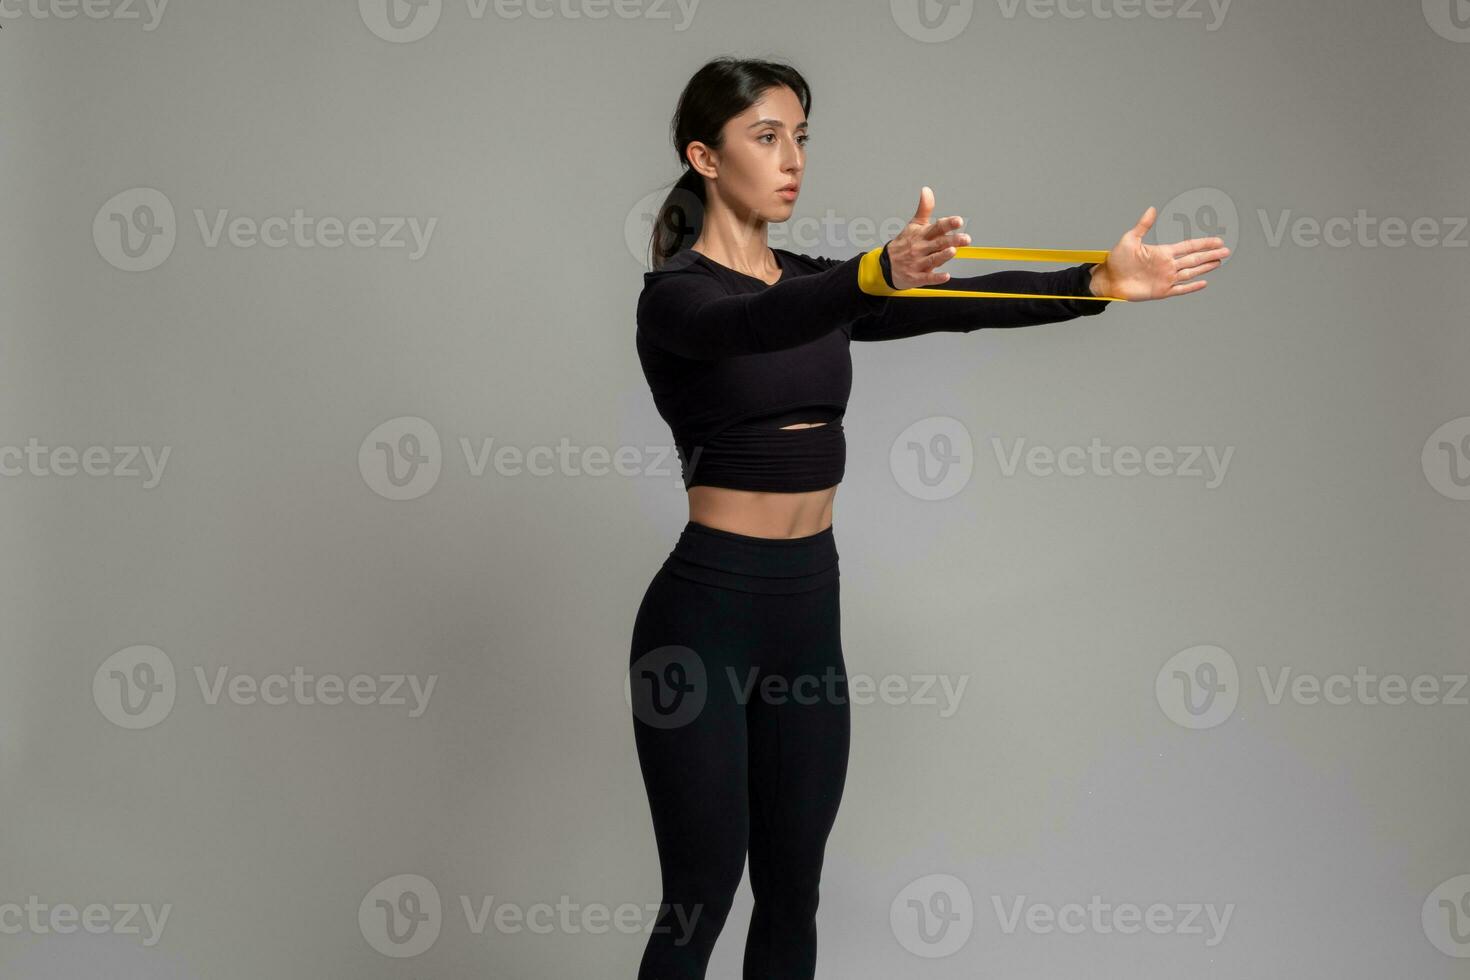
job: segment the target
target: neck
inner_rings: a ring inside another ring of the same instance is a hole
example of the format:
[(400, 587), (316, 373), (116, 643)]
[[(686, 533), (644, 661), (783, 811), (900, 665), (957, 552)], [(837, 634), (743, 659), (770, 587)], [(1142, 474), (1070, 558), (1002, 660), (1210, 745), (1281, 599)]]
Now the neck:
[(712, 259), (728, 267), (747, 274), (764, 276), (772, 271), (772, 259), (767, 242), (767, 222), (758, 216), (742, 219), (716, 199), (708, 204), (700, 235), (692, 247)]

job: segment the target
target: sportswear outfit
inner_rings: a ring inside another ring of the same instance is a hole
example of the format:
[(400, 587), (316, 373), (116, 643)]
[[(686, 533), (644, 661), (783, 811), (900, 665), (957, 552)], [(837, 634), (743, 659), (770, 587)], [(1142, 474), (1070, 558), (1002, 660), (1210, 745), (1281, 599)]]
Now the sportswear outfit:
[[(838, 555), (831, 527), (810, 536), (785, 539), (743, 535), (689, 521), (647, 588), (635, 618), (628, 666), (635, 741), (649, 803), (662, 875), (662, 905), (640, 964), (639, 980), (702, 979), (749, 857), (754, 909), (744, 951), (743, 980), (811, 980), (815, 971), (818, 886), (825, 844), (840, 802), (848, 760), (850, 717), (840, 631)], [(930, 333), (1032, 325), (1100, 314), (1108, 304), (1101, 300), (889, 297), (877, 285), (893, 286), (886, 245), (844, 261), (771, 249), (783, 275), (772, 285), (685, 249), (645, 276), (637, 308), (636, 349), (657, 409), (675, 437), (685, 484), (780, 492), (814, 491), (840, 484), (845, 468), (844, 415), (851, 387), (850, 342), (895, 340)], [(932, 288), (1089, 296), (1091, 262), (1051, 272), (1013, 270), (951, 279)], [(782, 424), (825, 421), (826, 425), (782, 430)]]

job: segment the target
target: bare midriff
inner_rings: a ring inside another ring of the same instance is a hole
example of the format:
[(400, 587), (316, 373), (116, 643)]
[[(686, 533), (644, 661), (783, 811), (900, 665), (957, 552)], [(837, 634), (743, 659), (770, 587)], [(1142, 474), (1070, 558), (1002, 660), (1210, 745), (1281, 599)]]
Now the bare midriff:
[[(836, 486), (804, 492), (767, 492), (698, 485), (688, 489), (689, 519), (699, 524), (748, 536), (771, 538), (796, 538), (816, 534), (832, 526), (832, 512)], [(788, 424), (783, 429), (804, 428), (826, 424), (826, 422)]]

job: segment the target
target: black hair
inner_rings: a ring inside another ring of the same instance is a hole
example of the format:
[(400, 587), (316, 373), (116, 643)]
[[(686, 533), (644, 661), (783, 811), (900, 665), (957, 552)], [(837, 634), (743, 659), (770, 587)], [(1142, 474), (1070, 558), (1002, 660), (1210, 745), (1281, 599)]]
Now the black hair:
[(743, 59), (725, 56), (711, 60), (694, 73), (681, 94), (671, 124), (671, 139), (684, 170), (655, 215), (650, 241), (651, 268), (659, 269), (669, 257), (693, 243), (700, 234), (705, 206), (704, 177), (689, 164), (685, 151), (696, 140), (716, 149), (721, 146), (724, 123), (754, 105), (769, 88), (783, 86), (793, 89), (805, 113), (810, 114), (811, 92), (803, 76), (791, 65), (759, 59)]

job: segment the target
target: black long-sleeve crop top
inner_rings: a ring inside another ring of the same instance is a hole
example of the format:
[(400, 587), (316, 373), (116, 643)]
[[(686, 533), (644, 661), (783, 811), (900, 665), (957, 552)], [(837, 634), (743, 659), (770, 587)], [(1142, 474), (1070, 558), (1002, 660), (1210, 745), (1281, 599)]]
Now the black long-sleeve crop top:
[[(704, 485), (763, 491), (796, 492), (827, 488), (842, 482), (846, 457), (842, 421), (851, 387), (850, 341), (884, 341), (937, 332), (969, 332), (981, 328), (1035, 325), (1102, 313), (1107, 300), (891, 297), (867, 290), (878, 267), (890, 289), (893, 285), (886, 245), (843, 261), (771, 248), (782, 274), (775, 284), (735, 271), (689, 248), (674, 255), (658, 270), (646, 273), (637, 306), (636, 349), (657, 410), (672, 430), (686, 487)], [(954, 277), (934, 288), (1076, 296), (1090, 295), (1090, 262), (1056, 271), (1002, 271), (974, 277)], [(783, 424), (819, 421), (825, 425), (785, 430)]]

